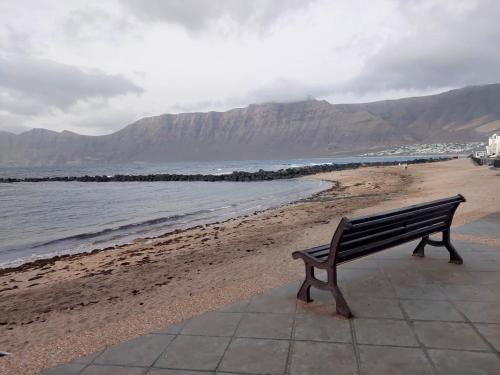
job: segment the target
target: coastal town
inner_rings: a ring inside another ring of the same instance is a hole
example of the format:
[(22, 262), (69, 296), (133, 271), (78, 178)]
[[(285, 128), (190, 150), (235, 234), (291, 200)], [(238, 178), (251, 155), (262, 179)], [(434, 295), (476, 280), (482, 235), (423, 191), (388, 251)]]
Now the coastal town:
[(496, 162), (494, 161), (500, 158), (500, 134), (495, 133), (490, 136), (486, 142), (449, 143), (419, 144), (403, 145), (388, 149), (363, 154), (360, 156), (389, 156), (412, 155), (461, 155), (472, 156), (475, 161), (481, 165), (500, 165), (500, 161)]
[(486, 142), (468, 142), (464, 143), (436, 143), (430, 144), (426, 143), (418, 144), (404, 145), (369, 153), (362, 154), (362, 156), (388, 156), (411, 155), (468, 155), (478, 150), (483, 150), (486, 146)]
[(488, 142), (485, 148), (474, 151), (472, 158), (478, 165), (492, 165), (493, 167), (500, 168), (500, 134), (495, 134), (489, 137)]

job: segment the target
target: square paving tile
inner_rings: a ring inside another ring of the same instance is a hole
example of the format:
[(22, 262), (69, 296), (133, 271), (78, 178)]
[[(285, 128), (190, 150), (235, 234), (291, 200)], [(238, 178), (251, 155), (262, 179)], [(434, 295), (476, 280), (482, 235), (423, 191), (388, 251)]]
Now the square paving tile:
[(384, 272), (396, 290), (396, 296), (401, 297), (398, 293), (398, 288), (412, 288), (421, 286), (422, 287), (438, 285), (438, 283), (433, 282), (423, 273), (423, 269), (420, 267), (410, 267), (406, 266), (402, 266), (395, 269), (388, 266), (388, 268), (383, 270)]
[[(419, 274), (426, 270), (434, 271), (444, 269), (447, 263), (444, 259), (431, 259), (427, 253), (425, 258), (411, 257), (411, 252), (410, 250), (404, 259), (392, 260), (380, 260), (379, 265), (385, 275), (395, 277), (403, 276), (402, 280), (410, 284), (419, 279)], [(406, 275), (403, 271), (407, 271)]]
[(150, 366), (165, 349), (175, 336), (172, 335), (145, 335), (119, 345), (113, 346), (108, 348), (94, 360), (94, 364), (124, 365), (122, 366)]
[(412, 249), (418, 244), (418, 240), (409, 244), (399, 246), (385, 250), (386, 251), (378, 252), (370, 257), (378, 260), (383, 259), (383, 260), (390, 259), (399, 259), (406, 258), (410, 255), (411, 256)]
[(424, 285), (417, 285), (409, 286), (399, 285), (395, 285), (396, 293), (399, 298), (408, 299), (414, 299), (437, 300), (446, 300), (447, 298), (441, 286), (437, 284), (428, 284)]
[(367, 258), (357, 259), (356, 261), (343, 264), (341, 267), (347, 269), (377, 269), (379, 268), (377, 259), (373, 257), (365, 257)]
[(376, 269), (346, 268), (339, 266), (337, 273), (337, 278), (340, 285), (352, 280), (363, 280), (372, 277), (382, 276), (380, 269)]
[(487, 340), (490, 344), (494, 346), (497, 351), (500, 351), (500, 324), (475, 324), (476, 327), (479, 331)]
[(240, 337), (262, 338), (279, 339), (290, 339), (293, 326), (294, 315), (290, 314), (255, 313), (247, 313), (242, 318), (236, 332), (235, 336)]
[(438, 373), (444, 375), (496, 375), (500, 374), (500, 361), (496, 355), (492, 353), (487, 353), (460, 351), (441, 350), (429, 350), (428, 352), (437, 369)]
[(337, 316), (336, 312), (335, 302), (333, 303), (323, 303), (316, 300), (309, 303), (306, 303), (302, 301), (298, 301), (296, 315), (325, 315), (336, 316), (339, 318), (342, 318)]
[(479, 253), (489, 252), (497, 250), (495, 247), (477, 243), (473, 242), (463, 241), (459, 240), (455, 240), (454, 243), (457, 249), (461, 249), (459, 250), (465, 252), (470, 252), (477, 255)]
[(218, 310), (220, 312), (237, 312), (235, 313), (241, 312), (245, 312), (250, 301), (248, 300), (245, 300), (237, 302), (226, 306)]
[(355, 317), (364, 318), (384, 318), (403, 319), (404, 317), (399, 304), (399, 300), (395, 299), (377, 298), (364, 297), (362, 298), (354, 296), (350, 299), (348, 295), (349, 305)]
[(465, 270), (470, 271), (492, 271), (494, 272), (500, 270), (500, 260), (495, 258), (495, 256), (490, 256), (486, 254), (482, 254), (481, 258), (475, 258), (469, 259), (466, 263), (464, 260), (464, 266)]
[(384, 375), (393, 374), (420, 375), (433, 374), (433, 370), (424, 353), (421, 349), (417, 348), (388, 347), (378, 346), (367, 346), (359, 345), (361, 374), (364, 375)]
[(424, 346), (431, 348), (455, 349), (470, 350), (489, 350), (489, 348), (481, 338), (469, 324), (463, 323), (441, 322), (414, 322), (414, 328), (420, 340)]
[(311, 297), (313, 301), (313, 303), (319, 303), (325, 305), (333, 305), (335, 304), (335, 300), (331, 292), (330, 291), (315, 289), (317, 288), (312, 287), (311, 290)]
[(182, 329), (180, 333), (184, 335), (194, 335), (217, 336), (232, 336), (234, 333), (241, 317), (241, 313), (228, 313), (210, 312), (194, 318), (187, 322), (185, 326)]
[(226, 337), (184, 336), (183, 336), (176, 337), (163, 355), (155, 362), (154, 367), (160, 367), (176, 369), (199, 370), (204, 370), (211, 371), (215, 370), (231, 338)]
[(474, 280), (474, 284), (477, 285), (491, 285), (500, 286), (500, 272), (482, 272), (478, 271), (480, 272), (469, 272), (469, 276), (470, 274)]
[(349, 321), (330, 315), (306, 314), (304, 315), (297, 315), (295, 324), (294, 339), (299, 340), (325, 341), (338, 342), (352, 342), (351, 331)]
[(94, 361), (102, 352), (103, 351), (101, 351), (88, 355), (78, 358), (72, 362), (75, 363), (88, 364)]
[(252, 299), (247, 307), (247, 312), (260, 312), (283, 313), (288, 313), (286, 314), (294, 313), (296, 309), (296, 294), (293, 294), (293, 296), (285, 298), (277, 298), (277, 296), (269, 294), (263, 294), (257, 296)]
[(440, 284), (453, 285), (457, 284), (462, 285), (471, 285), (474, 281), (471, 275), (468, 274), (460, 265), (450, 264), (451, 269), (441, 270), (434, 269), (421, 271), (426, 279), (428, 284)]
[(351, 344), (346, 344), (314, 342), (305, 342), (297, 341), (294, 344), (291, 362), (290, 375), (323, 375), (327, 374), (344, 375), (351, 375), (356, 373), (356, 366), (354, 350)]
[(453, 321), (465, 321), (464, 317), (456, 310), (450, 302), (446, 301), (413, 300), (402, 300), (401, 302), (403, 307), (410, 319), (421, 320), (430, 320)]
[(354, 280), (348, 281), (344, 284), (343, 289), (348, 295), (353, 296), (367, 296), (372, 297), (391, 298), (395, 298), (396, 295), (390, 282), (385, 276), (379, 275), (381, 276), (372, 277), (362, 280)]
[(166, 327), (153, 332), (151, 333), (158, 334), (172, 334), (174, 335), (179, 333), (186, 323), (187, 322), (184, 322), (180, 323), (167, 326)]
[(218, 370), (222, 372), (252, 373), (259, 374), (283, 374), (285, 370), (289, 346), (289, 341), (279, 340), (271, 340), (235, 338), (229, 346), (223, 358)]
[[(433, 259), (445, 260), (449, 260), (449, 253), (446, 248), (442, 247), (438, 247), (426, 246), (425, 251), (425, 258), (423, 259), (435, 258)], [(463, 248), (460, 246), (454, 243), (454, 240), (453, 242), (458, 252), (460, 253)], [(436, 236), (435, 240), (441, 240), (441, 235), (437, 235), (439, 236)], [(416, 259), (419, 260), (418, 256)]]
[(67, 363), (69, 364), (65, 364), (41, 371), (38, 375), (77, 375), (82, 369), (86, 367), (86, 364), (76, 363)]
[(148, 368), (132, 367), (118, 366), (98, 365), (90, 365), (82, 372), (78, 375), (144, 375)]
[(500, 323), (500, 303), (478, 302), (455, 302), (457, 308), (465, 314), (467, 318), (473, 322), (484, 323)]
[(148, 375), (213, 375), (214, 373), (215, 372), (199, 371), (183, 370), (161, 369), (155, 368), (150, 370), (145, 374)]
[(450, 300), (466, 301), (489, 302), (495, 302), (499, 300), (499, 296), (497, 291), (492, 287), (488, 285), (445, 285), (443, 288), (446, 294)]
[[(302, 283), (302, 281), (298, 281), (291, 283), (283, 285), (283, 286), (272, 289), (264, 293), (270, 296), (278, 297), (282, 299), (289, 299), (293, 300), (295, 298), (296, 294)], [(319, 277), (320, 272), (317, 272), (317, 273)]]
[[(500, 261), (500, 253), (498, 249), (499, 248), (492, 248), (491, 251), (485, 252), (484, 254), (484, 258), (489, 260), (493, 260), (496, 262)], [(497, 271), (496, 269), (495, 271)]]
[(419, 346), (414, 334), (407, 322), (403, 320), (367, 319), (355, 319), (354, 324), (357, 342), (361, 344), (385, 345), (404, 346)]
[(453, 229), (460, 233), (470, 234), (474, 235), (479, 236), (495, 237), (500, 239), (500, 234), (498, 228), (500, 225), (500, 213), (492, 213), (474, 221), (467, 224)]

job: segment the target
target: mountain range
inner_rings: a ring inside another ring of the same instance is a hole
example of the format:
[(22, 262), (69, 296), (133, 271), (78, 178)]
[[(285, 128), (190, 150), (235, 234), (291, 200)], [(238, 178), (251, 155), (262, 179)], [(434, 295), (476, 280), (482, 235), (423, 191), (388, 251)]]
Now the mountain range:
[(171, 161), (262, 159), (278, 159), (304, 157), (317, 157), (362, 152), (407, 144), (449, 142), (485, 141), (490, 133), (500, 130), (500, 83), (480, 86), (471, 86), (434, 95), (356, 104), (332, 104), (323, 100), (310, 100), (288, 103), (276, 103), (256, 104), (223, 112), (166, 114), (141, 119), (112, 134), (100, 136), (86, 136), (67, 131), (58, 132), (42, 129), (34, 129), (18, 134), (0, 131), (0, 166), (64, 165), (92, 163), (154, 162)]

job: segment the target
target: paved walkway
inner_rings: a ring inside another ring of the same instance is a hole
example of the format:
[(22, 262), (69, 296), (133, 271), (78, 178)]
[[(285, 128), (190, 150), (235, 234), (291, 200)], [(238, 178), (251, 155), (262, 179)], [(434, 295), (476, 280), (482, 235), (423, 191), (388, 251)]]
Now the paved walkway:
[[(356, 317), (349, 321), (333, 316), (334, 302), (330, 294), (312, 289), (313, 302), (307, 305), (294, 299), (299, 283), (290, 284), (255, 297), (144, 336), (68, 364), (44, 371), (42, 375), (112, 375), (269, 374), (371, 374), (500, 374), (500, 248), (456, 241), (455, 246), (464, 259), (464, 265), (448, 264), (446, 249), (429, 247), (425, 258), (411, 257), (412, 245), (407, 245), (343, 265), (339, 276), (341, 287)], [(475, 233), (481, 232), (481, 223), (475, 222), (470, 228)], [(492, 217), (484, 223), (491, 226)]]

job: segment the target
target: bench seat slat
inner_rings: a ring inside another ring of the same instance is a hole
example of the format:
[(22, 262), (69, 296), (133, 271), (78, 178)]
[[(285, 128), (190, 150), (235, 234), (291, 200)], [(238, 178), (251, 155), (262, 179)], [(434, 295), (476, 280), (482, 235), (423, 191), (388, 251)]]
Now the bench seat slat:
[(317, 247), (311, 248), (305, 251), (309, 254), (312, 255), (314, 255), (315, 257), (316, 253), (322, 252), (326, 250), (329, 251), (330, 249), (330, 245), (328, 244), (324, 245), (318, 246)]
[(375, 227), (346, 232), (345, 231), (342, 237), (342, 241), (365, 236), (394, 228), (399, 227), (404, 223), (411, 224), (427, 220), (427, 219), (445, 215), (450, 216), (452, 212), (452, 208), (447, 208), (433, 212), (426, 213), (410, 219), (403, 220), (399, 220), (395, 222), (386, 223)]
[(376, 232), (376, 233), (361, 237), (346, 241), (342, 239), (339, 244), (339, 250), (341, 253), (345, 249), (351, 248), (353, 244), (354, 245), (366, 242), (375, 240), (380, 237), (391, 236), (397, 235), (397, 232), (406, 232), (417, 229), (429, 227), (429, 225), (437, 224), (439, 223), (446, 224), (449, 218), (449, 215), (441, 215), (441, 216), (429, 218), (426, 218), (426, 220), (417, 221), (412, 223), (401, 222), (399, 226), (387, 230)]
[(392, 216), (403, 213), (409, 212), (413, 212), (423, 208), (430, 207), (434, 207), (444, 203), (452, 203), (457, 205), (460, 203), (465, 201), (464, 197), (460, 195), (455, 196), (436, 200), (425, 203), (404, 207), (400, 209), (396, 209), (377, 214), (378, 215), (368, 215), (354, 218), (350, 220), (351, 224), (359, 224), (364, 222), (373, 220), (375, 218), (382, 218)]
[(361, 246), (337, 253), (337, 263), (346, 261), (368, 255), (407, 242), (423, 237), (425, 235), (442, 231), (448, 228), (447, 224), (438, 223), (429, 227), (422, 228), (404, 233), (404, 234), (392, 237), (370, 244)]
[(452, 209), (455, 207), (456, 203), (446, 203), (436, 206), (423, 208), (416, 211), (402, 213), (388, 217), (380, 218), (375, 217), (375, 220), (368, 221), (358, 224), (353, 224), (351, 229), (346, 230), (345, 234), (356, 232), (358, 230), (363, 228), (377, 227), (382, 224), (389, 223), (395, 223), (401, 220), (417, 217), (422, 214), (431, 213), (442, 210), (447, 208)]
[[(439, 217), (430, 219), (408, 225), (404, 225), (384, 232), (379, 232), (379, 233), (349, 241), (339, 243), (339, 247), (337, 253), (340, 254), (352, 249), (356, 243), (358, 248), (364, 243), (362, 242), (371, 241), (372, 242), (378, 238), (390, 235), (396, 236), (395, 232), (400, 231), (407, 231), (428, 228), (429, 234), (436, 232), (433, 227), (437, 224), (446, 225), (446, 220), (450, 217), (447, 215), (443, 215)], [(324, 245), (309, 249), (306, 251), (307, 253), (320, 261), (325, 260), (328, 256), (330, 252), (330, 244)]]

